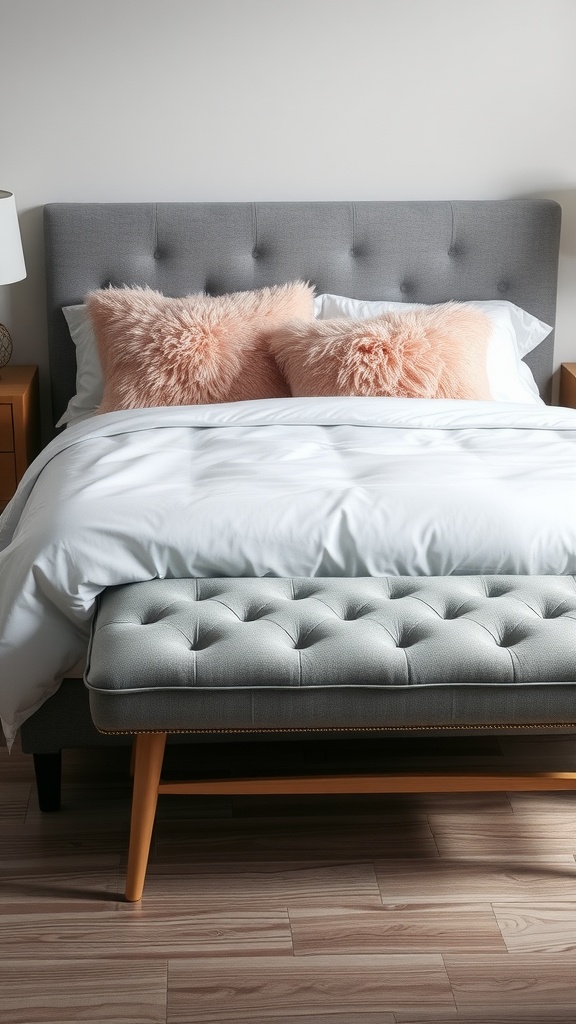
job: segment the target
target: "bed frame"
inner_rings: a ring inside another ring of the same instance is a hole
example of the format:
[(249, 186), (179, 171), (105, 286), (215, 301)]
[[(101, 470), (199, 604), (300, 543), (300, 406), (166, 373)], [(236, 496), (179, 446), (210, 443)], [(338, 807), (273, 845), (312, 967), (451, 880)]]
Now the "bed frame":
[[(361, 298), (433, 303), (450, 300), (508, 299), (553, 326), (555, 317), (561, 207), (549, 200), (513, 200), (509, 201), (403, 202), (52, 204), (45, 208), (46, 267), (51, 388), (54, 421), (58, 420), (75, 390), (75, 352), (61, 307), (82, 302), (87, 291), (108, 285), (148, 285), (174, 297), (201, 290), (214, 295), (300, 279), (311, 281), (317, 290)], [(63, 748), (126, 742), (126, 738), (102, 737), (92, 725), (86, 692), (80, 679), (69, 679), (21, 728), (23, 751), (34, 754), (40, 806), (45, 810), (58, 809), (60, 801), (60, 756)], [(527, 358), (543, 398), (550, 402), (554, 344), (552, 332)]]

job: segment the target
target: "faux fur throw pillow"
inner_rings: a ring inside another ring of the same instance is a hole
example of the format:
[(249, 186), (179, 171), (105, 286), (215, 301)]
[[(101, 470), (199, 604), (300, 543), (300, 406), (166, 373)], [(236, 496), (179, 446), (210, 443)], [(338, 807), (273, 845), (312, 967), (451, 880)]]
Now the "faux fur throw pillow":
[(94, 327), (104, 378), (104, 392), (99, 412), (153, 406), (200, 404), (289, 396), (289, 389), (265, 341), (265, 335), (290, 319), (311, 320), (313, 316), (313, 286), (302, 282), (288, 284), (214, 297), (201, 294), (169, 298), (149, 288), (113, 288), (97, 290), (87, 295), (86, 304)]
[(482, 311), (462, 303), (450, 302), (435, 306), (396, 312), (389, 312), (364, 320), (336, 319), (288, 324), (270, 336), (270, 347), (295, 396), (344, 395), (471, 399), (491, 399), (487, 371), (487, 347), (492, 325)]

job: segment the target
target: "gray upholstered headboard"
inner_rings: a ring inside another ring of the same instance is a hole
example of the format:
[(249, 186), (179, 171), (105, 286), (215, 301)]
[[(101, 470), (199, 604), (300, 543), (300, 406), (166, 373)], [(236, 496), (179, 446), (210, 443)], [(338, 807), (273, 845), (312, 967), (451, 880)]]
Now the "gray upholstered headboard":
[[(147, 285), (174, 296), (202, 290), (215, 294), (301, 279), (312, 281), (318, 290), (361, 298), (399, 300), (430, 303), (451, 300), (506, 298), (554, 326), (561, 207), (551, 201), (515, 200), (501, 201), (226, 203), (50, 204), (45, 209), (45, 229), (51, 375), (54, 419), (59, 418), (75, 389), (75, 352), (60, 308), (80, 302), (89, 290), (108, 284)], [(553, 334), (527, 358), (544, 399), (550, 400), (553, 347)]]

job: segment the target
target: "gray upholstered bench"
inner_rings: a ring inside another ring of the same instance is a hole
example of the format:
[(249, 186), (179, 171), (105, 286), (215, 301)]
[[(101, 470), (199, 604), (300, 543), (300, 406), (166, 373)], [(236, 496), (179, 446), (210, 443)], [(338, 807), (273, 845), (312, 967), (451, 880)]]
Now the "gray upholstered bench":
[(574, 787), (574, 774), (431, 776), (359, 776), (160, 782), (166, 736), (171, 733), (376, 733), (386, 735), (531, 730), (576, 731), (576, 585), (574, 577), (462, 577), (156, 580), (109, 589), (102, 595), (93, 628), (86, 679), (94, 724), (103, 732), (137, 734), (131, 835), (126, 895), (132, 901), (141, 897), (158, 792), (363, 792)]

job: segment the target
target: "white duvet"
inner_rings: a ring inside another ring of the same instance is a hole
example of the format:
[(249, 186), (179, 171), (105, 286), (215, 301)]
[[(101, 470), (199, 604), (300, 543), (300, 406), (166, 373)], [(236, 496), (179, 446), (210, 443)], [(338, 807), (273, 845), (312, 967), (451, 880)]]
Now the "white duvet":
[(356, 398), (310, 398), (134, 411), (97, 416), (67, 429), (34, 461), (0, 522), (0, 715), (9, 744), (20, 724), (56, 690), (61, 678), (84, 657), (96, 596), (106, 586), (158, 577), (225, 576), (419, 575), (491, 573), (576, 574), (576, 410), (479, 402)]

